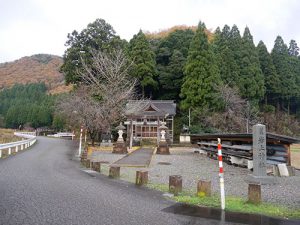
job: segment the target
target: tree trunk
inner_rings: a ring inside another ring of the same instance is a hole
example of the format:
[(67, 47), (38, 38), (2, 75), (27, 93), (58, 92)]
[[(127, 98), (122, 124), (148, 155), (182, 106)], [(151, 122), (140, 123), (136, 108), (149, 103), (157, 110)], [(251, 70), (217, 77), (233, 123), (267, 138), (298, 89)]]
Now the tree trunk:
[(290, 98), (288, 98), (288, 103), (287, 110), (289, 116), (290, 114)]
[(92, 146), (95, 146), (95, 139), (97, 135), (97, 132), (94, 131), (94, 132), (89, 131), (89, 134), (92, 142)]

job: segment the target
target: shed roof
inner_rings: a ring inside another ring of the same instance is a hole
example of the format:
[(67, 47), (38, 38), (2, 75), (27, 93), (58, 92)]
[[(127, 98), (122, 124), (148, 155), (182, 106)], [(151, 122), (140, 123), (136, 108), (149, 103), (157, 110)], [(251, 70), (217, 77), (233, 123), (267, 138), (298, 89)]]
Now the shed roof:
[[(238, 133), (236, 134), (197, 134), (191, 135), (192, 142), (195, 143), (199, 140), (217, 140), (217, 138), (221, 138), (223, 140), (229, 140), (242, 141), (251, 140), (252, 142), (252, 133)], [(285, 144), (300, 143), (300, 139), (283, 135), (280, 135), (272, 133), (266, 132), (267, 142), (280, 142)]]

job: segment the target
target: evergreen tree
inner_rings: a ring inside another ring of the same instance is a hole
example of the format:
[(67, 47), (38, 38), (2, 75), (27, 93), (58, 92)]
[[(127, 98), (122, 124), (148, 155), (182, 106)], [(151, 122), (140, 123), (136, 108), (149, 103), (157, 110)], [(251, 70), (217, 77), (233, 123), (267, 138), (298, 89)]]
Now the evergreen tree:
[(23, 85), (19, 84), (15, 85), (11, 88), (5, 89), (0, 92), (0, 117), (3, 117), (5, 122), (5, 126), (11, 128), (17, 128), (21, 125), (28, 124), (35, 128), (43, 126), (51, 126), (52, 122), (53, 104), (54, 106), (55, 96), (48, 96), (46, 93), (47, 89), (45, 83), (39, 83), (37, 84), (31, 84)]
[(218, 30), (215, 33), (215, 39), (213, 43), (214, 48), (214, 52), (217, 60), (221, 78), (224, 83), (227, 84), (232, 87), (236, 86), (238, 81), (239, 71), (239, 67), (236, 62), (235, 58), (235, 54), (233, 50), (233, 47), (230, 46), (230, 27), (227, 25), (225, 25), (222, 31)]
[(291, 40), (290, 43), (289, 47), (288, 52), (290, 56), (296, 56), (296, 58), (299, 54), (299, 47), (298, 47), (296, 42), (295, 40)]
[[(281, 37), (277, 36), (271, 55), (277, 73), (279, 77), (281, 86), (280, 90), (281, 100), (281, 105), (284, 109), (285, 107), (289, 113), (290, 107), (290, 101), (292, 97), (296, 95), (297, 91), (296, 80), (296, 78), (293, 73), (290, 66), (290, 60), (288, 48)], [(287, 104), (284, 103), (287, 102)]]
[(280, 93), (280, 81), (271, 57), (265, 45), (262, 41), (260, 41), (257, 47), (258, 57), (259, 55), (260, 66), (262, 70), (264, 76), (264, 80), (266, 92), (265, 99), (265, 104), (267, 104), (271, 101), (272, 104), (276, 103), (276, 98), (278, 98), (278, 93)]
[(152, 96), (152, 91), (157, 89), (158, 85), (156, 78), (155, 55), (145, 35), (142, 31), (138, 31), (140, 32), (134, 36), (130, 41), (129, 46), (129, 54), (134, 63), (130, 74), (138, 79), (140, 83), (140, 88), (143, 96), (150, 97)]
[(186, 64), (184, 70), (185, 75), (184, 80), (181, 91), (181, 96), (183, 100), (181, 102), (181, 106), (183, 109), (187, 109), (191, 107), (202, 109), (203, 108), (209, 108), (211, 109), (216, 108), (220, 105), (216, 102), (217, 100), (217, 95), (216, 88), (221, 82), (218, 69), (214, 57), (213, 52), (210, 45), (209, 45), (207, 36), (205, 32), (205, 24), (200, 22), (197, 30), (191, 43)]
[(265, 91), (264, 86), (264, 78), (260, 66), (259, 60), (253, 40), (252, 36), (248, 27), (246, 27), (243, 35), (242, 42), (240, 65), (240, 72), (238, 85), (240, 92), (241, 96), (248, 99), (256, 102), (262, 99), (264, 96)]
[(186, 61), (189, 46), (194, 34), (193, 30), (188, 29), (184, 30), (176, 30), (161, 40), (158, 46), (156, 56), (157, 69), (158, 73), (159, 89), (155, 97), (161, 99), (173, 99), (179, 102), (179, 95), (182, 83), (183, 77), (183, 67)]
[(81, 60), (84, 60), (89, 66), (93, 50), (109, 52), (113, 49), (118, 48), (122, 48), (125, 46), (125, 42), (121, 40), (119, 36), (117, 36), (112, 26), (102, 19), (97, 19), (92, 23), (88, 24), (87, 28), (83, 29), (80, 33), (75, 30), (70, 34), (68, 34), (68, 39), (65, 45), (69, 48), (65, 52), (63, 58), (64, 62), (61, 69), (65, 76), (65, 80), (67, 84), (72, 83), (77, 83), (81, 81), (80, 78), (79, 73), (82, 69), (82, 64)]
[(290, 43), (288, 51), (289, 53), (289, 64), (292, 75), (293, 76), (295, 80), (295, 84), (296, 88), (294, 91), (294, 96), (291, 97), (291, 102), (290, 107), (294, 112), (298, 111), (300, 106), (299, 102), (300, 92), (300, 65), (299, 52), (299, 48), (295, 40), (291, 40)]
[(161, 90), (162, 96), (159, 98), (164, 99), (171, 99), (178, 100), (179, 98), (180, 89), (182, 85), (183, 79), (183, 68), (186, 60), (185, 59), (180, 51), (176, 50), (175, 49), (170, 59), (169, 65), (163, 68), (165, 68), (165, 72), (161, 72), (159, 79), (160, 83), (161, 86), (163, 90)]
[[(233, 53), (234, 57), (235, 62), (236, 60), (237, 65), (240, 65), (241, 56), (242, 46), (242, 40), (238, 27), (235, 25), (233, 25), (229, 33), (227, 35), (227, 32), (223, 32), (226, 34), (225, 37), (228, 37), (228, 43), (229, 47)], [(239, 70), (238, 73), (239, 75)]]

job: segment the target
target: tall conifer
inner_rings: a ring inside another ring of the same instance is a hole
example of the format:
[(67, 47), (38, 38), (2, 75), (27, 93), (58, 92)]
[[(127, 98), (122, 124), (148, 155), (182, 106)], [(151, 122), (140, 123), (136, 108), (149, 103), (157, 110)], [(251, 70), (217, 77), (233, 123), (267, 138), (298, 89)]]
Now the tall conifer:
[(221, 32), (220, 30), (216, 30), (215, 35), (215, 39), (213, 44), (214, 48), (214, 52), (217, 60), (221, 78), (224, 83), (227, 84), (232, 87), (236, 86), (237, 84), (239, 73), (239, 68), (236, 62), (234, 52), (230, 45), (230, 27), (227, 25), (225, 25)]
[(135, 77), (139, 80), (141, 91), (143, 96), (150, 97), (152, 96), (152, 91), (156, 89), (158, 85), (156, 79), (155, 80), (156, 75), (156, 71), (155, 54), (151, 48), (149, 43), (144, 33), (140, 30), (138, 34), (134, 35), (134, 37), (130, 40), (129, 45), (129, 54), (134, 63), (131, 71), (131, 75)]
[(240, 64), (240, 73), (238, 85), (239, 87), (241, 96), (248, 99), (253, 101), (257, 101), (261, 100), (264, 96), (265, 91), (264, 86), (264, 78), (260, 66), (260, 64), (256, 49), (253, 40), (252, 36), (248, 27), (246, 27), (242, 39), (242, 43)]
[[(290, 106), (290, 99), (296, 94), (297, 90), (296, 82), (296, 78), (293, 73), (290, 66), (290, 61), (288, 49), (287, 45), (284, 42), (281, 36), (277, 36), (276, 40), (275, 41), (274, 47), (271, 53), (271, 56), (273, 60), (274, 65), (279, 76), (281, 86), (280, 90), (280, 94), (282, 97), (281, 102), (282, 102), (281, 106), (286, 107), (288, 112), (289, 112)], [(287, 104), (284, 103), (287, 102)]]
[(197, 29), (196, 33), (191, 43), (186, 64), (184, 70), (185, 75), (184, 80), (181, 91), (182, 102), (181, 103), (182, 108), (185, 109), (192, 107), (201, 109), (204, 108), (218, 108), (216, 86), (220, 84), (221, 82), (218, 69), (215, 60), (211, 46), (209, 45), (207, 36), (205, 33), (206, 28), (204, 23), (200, 22)]
[[(266, 91), (265, 100), (265, 104), (271, 103), (275, 104), (277, 100), (278, 94), (279, 92), (280, 94), (280, 81), (271, 57), (265, 45), (261, 40), (257, 46), (257, 50), (259, 58), (261, 69), (263, 73), (264, 77), (264, 82)], [(272, 100), (271, 101), (271, 102), (268, 101)]]

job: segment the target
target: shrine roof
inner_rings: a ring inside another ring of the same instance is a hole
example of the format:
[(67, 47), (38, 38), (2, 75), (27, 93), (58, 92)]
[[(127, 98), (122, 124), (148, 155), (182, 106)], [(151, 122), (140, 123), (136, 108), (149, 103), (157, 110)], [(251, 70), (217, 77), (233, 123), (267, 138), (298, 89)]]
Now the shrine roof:
[(163, 117), (170, 116), (174, 116), (176, 113), (176, 103), (172, 100), (148, 100), (140, 101), (130, 100), (126, 105), (126, 110), (125, 115), (128, 116), (165, 116)]

